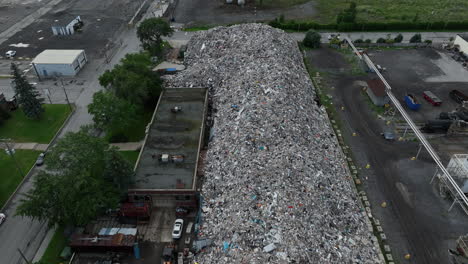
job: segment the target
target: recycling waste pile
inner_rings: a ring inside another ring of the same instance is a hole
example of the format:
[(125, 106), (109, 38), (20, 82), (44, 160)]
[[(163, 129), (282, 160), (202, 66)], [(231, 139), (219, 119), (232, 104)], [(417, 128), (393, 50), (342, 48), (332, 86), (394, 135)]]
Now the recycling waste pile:
[(230, 27), (219, 27), (198, 33), (189, 40), (185, 57), (187, 69), (176, 75), (165, 77), (167, 87), (209, 87), (212, 106), (213, 125), (204, 168), (202, 223), (199, 229), (199, 237), (213, 239), (213, 244), (196, 255), (196, 261), (203, 263), (380, 263), (378, 250), (372, 240), (373, 234), (368, 230), (366, 215), (361, 208), (351, 182), (351, 177), (344, 158), (325, 111), (314, 102), (315, 92), (306, 70), (297, 43), (283, 31), (259, 24), (243, 24)]

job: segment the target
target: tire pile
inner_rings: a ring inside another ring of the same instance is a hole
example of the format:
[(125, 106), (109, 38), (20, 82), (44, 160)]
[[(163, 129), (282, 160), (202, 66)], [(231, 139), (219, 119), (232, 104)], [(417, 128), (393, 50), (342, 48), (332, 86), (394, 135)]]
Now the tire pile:
[(190, 40), (185, 57), (186, 70), (176, 75), (166, 77), (166, 84), (170, 87), (209, 87), (214, 121), (206, 157), (204, 182), (202, 188), (204, 203), (199, 236), (213, 239), (214, 244), (196, 256), (199, 263), (354, 263), (379, 263), (378, 251), (368, 229), (368, 221), (358, 201), (345, 160), (326, 114), (314, 101), (315, 93), (296, 42), (283, 31), (260, 24), (243, 24), (230, 27), (220, 27), (198, 33)]

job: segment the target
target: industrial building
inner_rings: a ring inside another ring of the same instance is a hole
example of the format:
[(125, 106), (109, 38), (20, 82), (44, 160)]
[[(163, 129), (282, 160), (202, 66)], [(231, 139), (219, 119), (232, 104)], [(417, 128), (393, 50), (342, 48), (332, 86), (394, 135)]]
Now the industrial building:
[(454, 45), (458, 45), (459, 46), (459, 50), (465, 54), (467, 57), (468, 55), (468, 35), (466, 34), (460, 35), (462, 34), (457, 34), (457, 35), (454, 41)]
[(87, 61), (87, 58), (84, 50), (58, 50), (48, 49), (50, 50), (45, 50), (38, 55), (36, 57), (32, 62), (33, 67), (35, 71), (39, 78), (50, 78), (62, 76), (74, 76), (83, 68)]
[(371, 79), (373, 80), (369, 80), (366, 82), (367, 86), (366, 92), (373, 103), (377, 106), (383, 106), (390, 103), (390, 100), (388, 96), (385, 91), (385, 86), (381, 80), (377, 79)]
[(147, 133), (135, 167), (135, 182), (129, 189), (129, 201), (136, 202), (150, 197), (154, 207), (163, 202), (165, 206), (181, 206), (193, 208), (197, 206), (198, 197), (197, 186), (197, 171), (201, 149), (204, 143), (205, 118), (207, 110), (208, 93), (206, 88), (173, 88), (164, 90), (160, 97), (151, 121), (147, 129)]

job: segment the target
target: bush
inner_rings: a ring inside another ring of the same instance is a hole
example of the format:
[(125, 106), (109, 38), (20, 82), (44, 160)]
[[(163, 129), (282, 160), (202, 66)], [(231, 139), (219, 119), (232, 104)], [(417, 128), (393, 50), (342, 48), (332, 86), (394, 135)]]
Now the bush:
[(395, 42), (394, 39), (389, 38), (385, 40), (385, 43), (389, 44), (393, 44)]
[(377, 39), (376, 43), (384, 43), (387, 41), (383, 38), (378, 38), (380, 39)]
[(309, 30), (306, 34), (305, 39), (304, 37), (303, 43), (306, 47), (313, 48), (319, 48), (320, 46), (321, 35), (315, 31), (311, 30)]
[(421, 41), (421, 34), (416, 34), (412, 37), (411, 38), (409, 42), (412, 43), (420, 43)]
[(354, 43), (364, 43), (364, 40), (360, 39), (357, 39), (352, 42)]
[(399, 43), (401, 43), (403, 39), (403, 38), (402, 34), (398, 34), (397, 37), (394, 38), (394, 42)]
[(370, 44), (368, 43), (372, 43), (372, 40), (370, 39), (367, 39), (363, 42)]
[(432, 42), (432, 40), (425, 40), (424, 42), (428, 44), (431, 44)]

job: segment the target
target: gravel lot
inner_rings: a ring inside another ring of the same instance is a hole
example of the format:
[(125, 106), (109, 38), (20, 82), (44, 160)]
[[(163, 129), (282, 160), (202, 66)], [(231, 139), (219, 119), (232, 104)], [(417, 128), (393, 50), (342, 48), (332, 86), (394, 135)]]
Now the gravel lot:
[[(41, 17), (35, 22), (14, 35), (7, 41), (0, 45), (0, 50), (16, 49), (18, 57), (27, 57), (32, 58), (45, 49), (85, 49), (89, 58), (104, 57), (104, 48), (108, 43), (111, 47), (119, 45), (119, 41), (113, 39), (116, 34), (122, 29), (131, 18), (136, 10), (142, 2), (142, 0), (133, 1), (127, 0), (112, 1), (110, 0), (99, 1), (85, 0), (76, 1), (70, 0), (63, 0), (50, 11)], [(79, 15), (84, 23), (83, 32), (68, 36), (55, 36), (52, 34), (51, 25), (55, 23), (68, 24), (72, 19)], [(26, 47), (18, 47), (12, 48), (10, 45), (19, 43), (27, 44)]]

